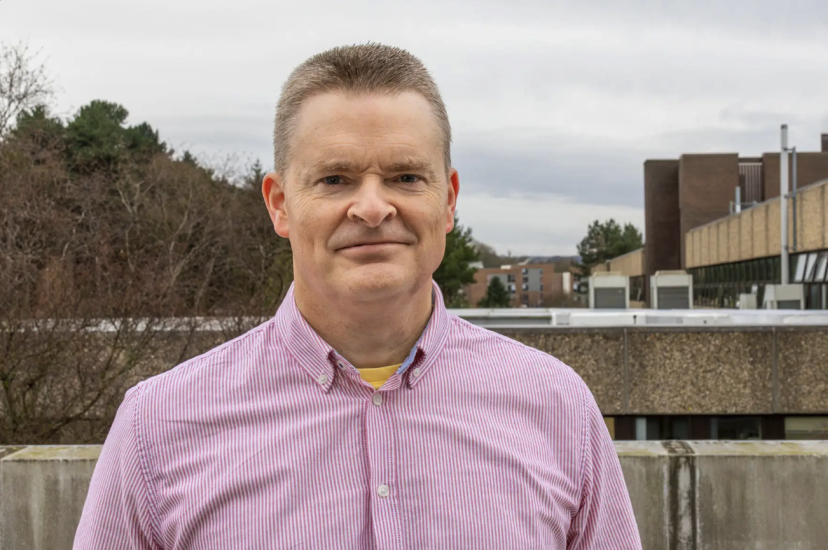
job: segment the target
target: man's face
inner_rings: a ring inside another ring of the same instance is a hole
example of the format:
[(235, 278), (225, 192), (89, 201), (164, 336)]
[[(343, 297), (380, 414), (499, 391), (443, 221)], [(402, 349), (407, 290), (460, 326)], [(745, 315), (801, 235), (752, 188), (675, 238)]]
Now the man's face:
[(317, 296), (375, 301), (415, 292), (427, 284), (443, 258), (446, 233), (451, 230), (459, 182), (456, 170), (446, 173), (437, 123), (427, 102), (420, 94), (406, 93), (395, 95), (345, 95), (337, 92), (313, 96), (301, 106), (288, 168), (284, 177), (269, 173), (264, 180), (263, 193), (277, 233), (291, 240), (296, 281)]

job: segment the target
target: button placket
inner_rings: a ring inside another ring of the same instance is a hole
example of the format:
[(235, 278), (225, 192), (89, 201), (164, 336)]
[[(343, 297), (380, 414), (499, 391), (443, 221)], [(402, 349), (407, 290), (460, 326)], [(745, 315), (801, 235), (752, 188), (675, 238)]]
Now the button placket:
[(365, 419), (369, 475), (368, 482), (372, 496), (370, 503), (373, 528), (378, 548), (397, 548), (401, 539), (398, 508), (395, 496), (395, 481), (393, 463), (395, 459), (394, 443), (396, 435), (392, 432), (394, 424), (390, 416), (392, 412), (388, 405), (389, 392), (375, 392), (367, 403)]

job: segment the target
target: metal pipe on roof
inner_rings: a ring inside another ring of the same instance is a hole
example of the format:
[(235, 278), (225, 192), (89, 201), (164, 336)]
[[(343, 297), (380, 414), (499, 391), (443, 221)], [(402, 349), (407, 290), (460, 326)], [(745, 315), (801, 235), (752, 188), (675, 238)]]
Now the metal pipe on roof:
[(797, 236), (798, 232), (797, 225), (797, 152), (796, 147), (792, 147), (792, 182), (791, 180), (792, 187), (792, 214), (793, 242), (792, 249), (795, 253), (797, 250)]
[(788, 128), (785, 123), (781, 127), (780, 171), (780, 225), (781, 237), (780, 241), (781, 245), (781, 285), (789, 284), (788, 234), (788, 219), (787, 196), (789, 191), (788, 174)]

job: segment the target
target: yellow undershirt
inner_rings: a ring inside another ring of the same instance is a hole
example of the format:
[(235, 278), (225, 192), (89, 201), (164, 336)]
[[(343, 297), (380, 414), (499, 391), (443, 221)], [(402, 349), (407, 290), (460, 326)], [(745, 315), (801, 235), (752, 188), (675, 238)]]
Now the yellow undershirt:
[(400, 364), (383, 367), (371, 368), (358, 368), (361, 378), (372, 385), (375, 389), (379, 389), (401, 366)]

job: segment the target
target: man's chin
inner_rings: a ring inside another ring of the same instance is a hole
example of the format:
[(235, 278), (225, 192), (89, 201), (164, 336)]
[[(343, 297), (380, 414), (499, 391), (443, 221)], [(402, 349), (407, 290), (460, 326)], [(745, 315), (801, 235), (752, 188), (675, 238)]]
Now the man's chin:
[(347, 279), (341, 287), (354, 298), (363, 301), (370, 301), (388, 298), (396, 294), (410, 292), (411, 288), (417, 284), (413, 277), (414, 273), (399, 266), (384, 264), (369, 264), (348, 271)]

